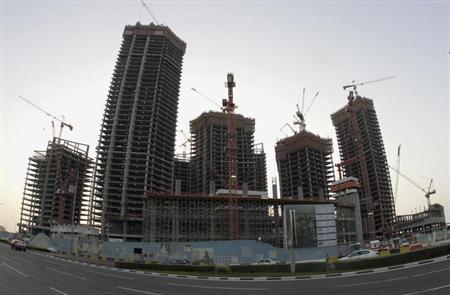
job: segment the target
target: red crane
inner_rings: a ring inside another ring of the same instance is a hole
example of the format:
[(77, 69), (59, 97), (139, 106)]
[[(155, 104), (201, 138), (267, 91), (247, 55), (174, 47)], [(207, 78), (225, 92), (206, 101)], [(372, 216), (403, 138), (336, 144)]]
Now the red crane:
[(225, 85), (228, 89), (228, 100), (223, 98), (222, 105), (223, 105), (222, 109), (227, 115), (227, 128), (228, 132), (227, 145), (228, 167), (228, 178), (229, 200), (229, 224), (230, 236), (232, 240), (238, 239), (239, 235), (239, 221), (238, 202), (236, 192), (239, 189), (237, 179), (237, 143), (236, 124), (234, 111), (237, 107), (233, 100), (233, 89), (235, 86), (234, 77), (233, 73), (227, 73), (227, 81)]

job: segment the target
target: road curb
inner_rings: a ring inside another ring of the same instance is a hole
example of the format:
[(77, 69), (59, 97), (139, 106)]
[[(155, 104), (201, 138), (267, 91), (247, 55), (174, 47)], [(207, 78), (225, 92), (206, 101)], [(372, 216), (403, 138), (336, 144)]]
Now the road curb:
[(34, 254), (81, 265), (114, 271), (150, 276), (155, 276), (179, 279), (203, 280), (224, 281), (241, 281), (256, 282), (267, 281), (308, 280), (338, 278), (366, 275), (411, 268), (416, 266), (445, 261), (450, 260), (450, 255), (441, 257), (404, 264), (380, 268), (347, 272), (312, 275), (298, 276), (263, 277), (228, 277), (206, 276), (183, 275), (141, 271), (93, 264), (53, 255), (36, 251), (29, 251)]

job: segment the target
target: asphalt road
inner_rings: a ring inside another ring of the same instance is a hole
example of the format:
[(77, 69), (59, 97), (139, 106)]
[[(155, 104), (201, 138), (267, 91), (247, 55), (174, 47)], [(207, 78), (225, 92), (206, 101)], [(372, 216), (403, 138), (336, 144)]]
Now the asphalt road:
[(47, 257), (29, 252), (19, 252), (9, 249), (8, 245), (0, 244), (0, 295), (34, 294), (84, 295), (97, 294), (124, 294), (137, 295), (141, 294), (160, 295), (185, 294), (268, 294), (273, 295), (296, 294), (362, 294), (366, 295), (377, 294), (415, 295), (420, 294), (450, 294), (450, 258), (445, 261), (420, 265), (410, 268), (371, 274), (364, 274), (348, 277), (341, 277), (284, 281), (217, 281), (152, 276), (101, 269), (87, 265), (76, 264)]

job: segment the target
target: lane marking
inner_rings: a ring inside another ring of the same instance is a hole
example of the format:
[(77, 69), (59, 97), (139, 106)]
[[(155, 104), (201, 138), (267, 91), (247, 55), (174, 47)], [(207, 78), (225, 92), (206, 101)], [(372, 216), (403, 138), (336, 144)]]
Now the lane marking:
[(52, 287), (50, 287), (48, 288), (60, 294), (67, 295), (68, 295), (68, 294), (56, 289)]
[(55, 269), (50, 267), (45, 267), (48, 269), (52, 271), (67, 275), (68, 276), (74, 277), (82, 280), (86, 280), (86, 278), (84, 277), (79, 276), (69, 273)]
[(151, 292), (145, 291), (133, 289), (122, 287), (118, 286), (117, 288), (124, 290), (130, 291), (142, 294), (156, 295), (160, 295), (162, 294)]
[(450, 269), (450, 267), (445, 267), (447, 268), (442, 268), (437, 270), (431, 271), (425, 273), (413, 275), (410, 276), (412, 277), (416, 277), (423, 276), (425, 275), (434, 273), (439, 272)]
[(450, 287), (450, 283), (449, 285), (446, 285), (433, 288), (423, 290), (409, 293), (401, 294), (404, 295), (412, 295), (425, 293), (438, 290), (448, 288)]
[(365, 285), (374, 284), (399, 280), (406, 279), (423, 276), (435, 273), (444, 271), (450, 269), (450, 267), (445, 267), (447, 268), (443, 268), (436, 270), (427, 272), (419, 274), (412, 275), (389, 279), (375, 281), (365, 282), (360, 283), (348, 284), (336, 286), (337, 288), (344, 287), (358, 286)]
[(98, 271), (88, 270), (84, 270), (84, 271), (92, 273), (100, 274), (106, 276), (114, 277), (123, 279), (134, 280), (134, 279), (130, 277), (126, 277), (112, 274), (110, 274)]
[(174, 283), (167, 283), (167, 285), (177, 286), (184, 287), (200, 288), (209, 289), (217, 289), (236, 290), (245, 290), (258, 291), (267, 290), (267, 288), (248, 288), (230, 287), (218, 287), (199, 285), (182, 284)]
[(9, 268), (17, 273), (18, 273), (25, 277), (28, 277), (28, 275), (13, 267), (4, 262), (2, 262), (2, 264)]

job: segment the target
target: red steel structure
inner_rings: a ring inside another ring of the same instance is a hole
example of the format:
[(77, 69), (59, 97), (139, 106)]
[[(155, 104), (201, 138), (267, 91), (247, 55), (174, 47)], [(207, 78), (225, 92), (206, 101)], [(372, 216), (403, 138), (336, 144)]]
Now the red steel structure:
[(228, 89), (228, 100), (223, 99), (223, 111), (227, 114), (228, 128), (227, 150), (228, 158), (228, 189), (230, 190), (229, 203), (230, 208), (229, 213), (229, 219), (230, 235), (232, 240), (238, 239), (239, 235), (239, 217), (237, 196), (232, 193), (238, 190), (237, 175), (237, 147), (236, 124), (234, 113), (236, 106), (233, 100), (233, 89), (235, 86), (234, 77), (233, 73), (227, 73), (227, 81), (225, 85)]

